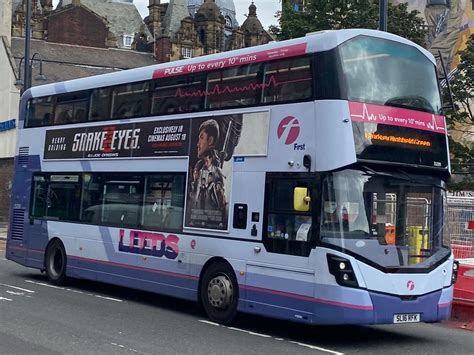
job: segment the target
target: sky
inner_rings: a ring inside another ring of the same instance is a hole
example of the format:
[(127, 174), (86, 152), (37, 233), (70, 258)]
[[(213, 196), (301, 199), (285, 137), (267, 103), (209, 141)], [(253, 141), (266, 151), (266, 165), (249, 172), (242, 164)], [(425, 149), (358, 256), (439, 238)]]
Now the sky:
[[(281, 9), (281, 5), (280, 1), (276, 0), (254, 0), (254, 2), (257, 7), (257, 15), (263, 26), (266, 30), (271, 25), (277, 25), (277, 19), (274, 17), (276, 12)], [(245, 15), (248, 14), (248, 8), (250, 5), (252, 0), (233, 0), (236, 8), (236, 14), (237, 20), (240, 25), (245, 21)], [(148, 16), (148, 7), (149, 0), (134, 0), (134, 3), (139, 11), (143, 18)], [(53, 0), (53, 4), (55, 7), (60, 0)], [(170, 2), (165, 0), (161, 2), (163, 3)]]

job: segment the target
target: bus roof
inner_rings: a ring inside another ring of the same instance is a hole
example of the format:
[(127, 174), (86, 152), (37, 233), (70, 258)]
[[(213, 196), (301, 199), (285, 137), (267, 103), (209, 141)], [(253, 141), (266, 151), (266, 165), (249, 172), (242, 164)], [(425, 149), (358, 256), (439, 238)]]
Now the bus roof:
[[(365, 29), (346, 29), (315, 32), (304, 37), (278, 42), (273, 42), (263, 45), (251, 47), (209, 55), (137, 68), (111, 73), (48, 84), (31, 88), (24, 93), (24, 98), (39, 97), (100, 87), (110, 86), (147, 80), (162, 76), (168, 71), (170, 76), (174, 74), (192, 73), (193, 69), (203, 64), (207, 65), (206, 69), (215, 68), (221, 68), (221, 64), (234, 58), (244, 60), (258, 53), (263, 60), (279, 57), (284, 57), (291, 51), (298, 51), (293, 55), (326, 51), (332, 49), (352, 38), (363, 35), (381, 38), (395, 41), (416, 47), (435, 64), (435, 59), (430, 52), (418, 45), (406, 39), (390, 33)], [(247, 64), (254, 61), (250, 60)]]

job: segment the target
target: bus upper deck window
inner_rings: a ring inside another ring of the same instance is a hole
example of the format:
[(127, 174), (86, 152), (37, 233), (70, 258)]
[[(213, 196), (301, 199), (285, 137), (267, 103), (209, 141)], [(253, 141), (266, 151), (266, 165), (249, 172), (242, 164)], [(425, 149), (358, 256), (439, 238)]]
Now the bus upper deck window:
[(195, 112), (203, 109), (204, 101), (206, 95), (205, 84), (205, 74), (194, 74), (196, 75), (179, 76), (175, 77), (158, 79), (154, 81), (154, 89), (152, 97), (151, 110), (152, 115), (170, 114), (174, 113)]
[(260, 103), (262, 87), (262, 63), (257, 63), (210, 72), (208, 76), (208, 84), (207, 107), (212, 108), (219, 108), (245, 106), (254, 105)]
[(121, 85), (115, 87), (113, 91), (112, 100), (112, 118), (125, 118), (146, 116), (149, 115), (150, 108), (149, 89), (149, 82), (139, 82), (136, 83)]
[(110, 118), (111, 88), (107, 87), (108, 88), (98, 88), (93, 90), (91, 96), (91, 100), (89, 114), (89, 121), (106, 120)]
[(52, 96), (46, 96), (48, 97), (34, 98), (29, 101), (28, 109), (27, 122), (26, 127), (37, 127), (44, 126), (52, 124), (52, 118), (53, 106), (52, 102), (53, 102)]
[(264, 98), (264, 102), (269, 103), (274, 103), (294, 101), (308, 99), (312, 97), (312, 89), (313, 85), (311, 65), (311, 60), (308, 56), (303, 58), (291, 59), (267, 63), (265, 69)]
[(90, 95), (88, 90), (85, 91), (75, 92), (59, 95), (56, 99), (56, 104), (54, 112), (54, 124), (61, 124), (74, 123), (85, 122), (88, 108), (89, 104), (89, 97)]

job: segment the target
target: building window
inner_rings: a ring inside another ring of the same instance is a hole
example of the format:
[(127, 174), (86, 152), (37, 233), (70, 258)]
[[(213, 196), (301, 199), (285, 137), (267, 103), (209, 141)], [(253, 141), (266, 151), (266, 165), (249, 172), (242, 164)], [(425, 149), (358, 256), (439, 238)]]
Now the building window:
[(132, 43), (133, 39), (133, 36), (131, 35), (125, 35), (124, 33), (123, 40), (123, 44), (125, 48), (131, 48)]
[(187, 47), (183, 47), (181, 50), (182, 54), (182, 58), (186, 59), (188, 58), (192, 58), (192, 48)]
[(226, 16), (225, 19), (225, 26), (229, 28), (232, 28), (232, 19), (231, 21), (230, 17)]

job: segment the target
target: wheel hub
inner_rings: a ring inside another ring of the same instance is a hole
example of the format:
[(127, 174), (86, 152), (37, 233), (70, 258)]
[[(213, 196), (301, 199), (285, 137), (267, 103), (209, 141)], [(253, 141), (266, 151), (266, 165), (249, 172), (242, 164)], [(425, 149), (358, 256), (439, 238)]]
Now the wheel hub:
[(209, 282), (208, 289), (208, 298), (211, 305), (216, 308), (227, 308), (231, 304), (233, 296), (233, 292), (232, 285), (231, 281), (225, 275), (221, 275), (214, 278)]

